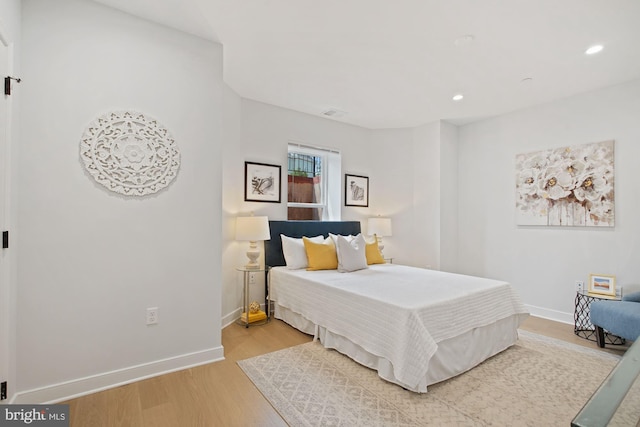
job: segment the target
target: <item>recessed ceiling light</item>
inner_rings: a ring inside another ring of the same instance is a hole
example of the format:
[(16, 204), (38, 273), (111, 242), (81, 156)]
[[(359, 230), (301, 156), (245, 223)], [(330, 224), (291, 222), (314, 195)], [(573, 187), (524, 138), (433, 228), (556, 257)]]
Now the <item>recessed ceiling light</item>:
[(452, 97), (452, 99), (455, 101), (459, 101), (463, 99), (465, 97), (461, 94), (457, 94)]
[(590, 55), (597, 53), (603, 50), (603, 46), (601, 45), (594, 45), (590, 47), (585, 51), (585, 54)]
[(322, 112), (323, 115), (331, 117), (344, 117), (347, 113), (347, 112), (333, 108), (330, 109)]
[(475, 39), (474, 35), (468, 34), (459, 37), (454, 40), (454, 44), (457, 46), (461, 46), (466, 45), (472, 43)]

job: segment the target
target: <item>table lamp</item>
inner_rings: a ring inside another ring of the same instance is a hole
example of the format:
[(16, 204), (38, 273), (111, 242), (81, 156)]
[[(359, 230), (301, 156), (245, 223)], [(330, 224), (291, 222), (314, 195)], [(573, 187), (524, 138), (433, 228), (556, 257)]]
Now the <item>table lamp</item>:
[(376, 217), (368, 219), (368, 225), (367, 227), (369, 235), (375, 235), (377, 239), (379, 249), (382, 253), (384, 246), (382, 243), (382, 236), (392, 236), (391, 218)]
[(248, 269), (259, 269), (260, 267), (257, 260), (260, 254), (260, 250), (257, 245), (257, 241), (270, 240), (270, 230), (267, 216), (251, 216), (249, 217), (238, 217), (236, 221), (236, 240), (243, 241), (249, 241), (249, 248), (246, 253), (249, 261), (244, 267)]

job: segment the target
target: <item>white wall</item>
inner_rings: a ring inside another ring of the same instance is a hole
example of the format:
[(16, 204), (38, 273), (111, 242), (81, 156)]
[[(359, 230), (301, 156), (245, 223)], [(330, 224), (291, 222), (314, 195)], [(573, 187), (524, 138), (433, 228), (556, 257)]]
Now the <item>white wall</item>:
[(412, 182), (414, 187), (413, 194), (413, 218), (410, 224), (413, 237), (409, 247), (413, 250), (413, 255), (407, 264), (418, 267), (438, 268), (440, 260), (440, 253), (439, 249), (440, 231), (439, 225), (440, 219), (440, 126), (438, 121), (414, 128), (411, 154)]
[(458, 268), (458, 193), (459, 189), (458, 174), (458, 127), (444, 122), (440, 122), (441, 129), (440, 136), (440, 165), (440, 233), (439, 246), (440, 260), (439, 269), (445, 271), (456, 272)]
[[(407, 216), (412, 218), (411, 221), (403, 222), (401, 226), (400, 240), (407, 255), (402, 263), (424, 268), (442, 269), (455, 272), (457, 251), (457, 193), (458, 189), (457, 166), (457, 127), (441, 121), (437, 121), (414, 128), (410, 153), (404, 165), (393, 165), (394, 170), (399, 166), (407, 168), (413, 173), (409, 181), (413, 187), (411, 198), (404, 200), (413, 200), (408, 206)], [(398, 156), (390, 158), (396, 162), (400, 161)]]
[[(222, 357), (221, 337), (222, 181), (223, 107), (228, 101), (222, 81), (222, 46), (89, 2), (77, 0), (24, 0), (23, 9), (22, 141), (17, 160), (18, 231), (15, 240), (18, 252), (17, 347), (17, 402), (47, 401)], [(113, 109), (134, 109), (155, 117), (173, 134), (181, 152), (181, 170), (171, 186), (154, 195), (140, 198), (119, 196), (96, 184), (84, 170), (79, 157), (79, 140), (86, 126), (98, 116)], [(145, 326), (146, 307), (159, 307), (159, 325)]]
[[(242, 294), (241, 281), (241, 273), (235, 270), (236, 266), (244, 265), (246, 261), (244, 254), (246, 247), (235, 240), (235, 218), (241, 213), (243, 206), (243, 178), (244, 164), (241, 160), (243, 156), (243, 148), (241, 122), (242, 100), (230, 88), (225, 87), (224, 95), (225, 105), (223, 116), (224, 120), (224, 142), (222, 156), (222, 177), (223, 183), (222, 192), (223, 210), (222, 227), (222, 277), (221, 310), (223, 327), (240, 317), (240, 310)], [(260, 299), (254, 298), (261, 301), (265, 298), (262, 292)]]
[[(393, 258), (393, 262), (411, 265), (418, 263), (417, 259), (424, 249), (420, 244), (416, 231), (416, 209), (414, 205), (414, 193), (415, 189), (414, 176), (414, 133), (412, 129), (371, 130), (365, 154), (366, 162), (370, 169), (370, 210), (371, 216), (389, 217), (392, 221), (392, 236), (383, 237), (384, 251), (385, 258)], [(343, 157), (343, 163), (350, 160)], [(363, 227), (366, 229), (366, 220)]]
[[(461, 272), (502, 279), (511, 282), (531, 309), (532, 313), (572, 323), (576, 280), (587, 280), (590, 273), (615, 274), (619, 285), (627, 286), (640, 283), (640, 223), (637, 219), (640, 208), (640, 182), (637, 178), (640, 134), (640, 80), (630, 83), (578, 96), (461, 127), (459, 131), (459, 251), (458, 264)], [(615, 139), (615, 228), (574, 228), (518, 227), (515, 223), (515, 154), (565, 146), (602, 141)]]

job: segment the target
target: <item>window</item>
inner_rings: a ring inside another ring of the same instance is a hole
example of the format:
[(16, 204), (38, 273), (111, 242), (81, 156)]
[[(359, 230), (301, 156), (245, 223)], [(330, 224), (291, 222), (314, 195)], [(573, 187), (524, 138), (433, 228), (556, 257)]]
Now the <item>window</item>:
[(341, 162), (339, 151), (316, 147), (311, 147), (296, 143), (290, 143), (288, 147), (288, 175), (287, 179), (288, 197), (288, 220), (340, 220), (340, 183), (341, 173), (340, 166)]

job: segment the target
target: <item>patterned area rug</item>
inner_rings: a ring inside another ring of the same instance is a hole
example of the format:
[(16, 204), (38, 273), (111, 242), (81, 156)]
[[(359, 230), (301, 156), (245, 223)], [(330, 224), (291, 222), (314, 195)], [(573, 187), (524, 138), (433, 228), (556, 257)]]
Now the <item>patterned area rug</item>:
[(426, 394), (413, 393), (380, 379), (375, 371), (364, 367), (335, 351), (325, 349), (316, 341), (237, 362), (246, 374), (290, 426), (484, 426), (488, 425), (511, 426), (567, 426), (619, 360), (617, 356), (519, 330), (521, 336), (516, 345), (493, 357), (468, 372), (446, 381), (430, 386)]

